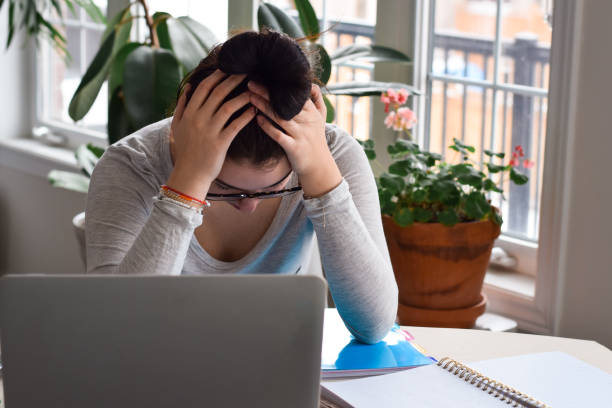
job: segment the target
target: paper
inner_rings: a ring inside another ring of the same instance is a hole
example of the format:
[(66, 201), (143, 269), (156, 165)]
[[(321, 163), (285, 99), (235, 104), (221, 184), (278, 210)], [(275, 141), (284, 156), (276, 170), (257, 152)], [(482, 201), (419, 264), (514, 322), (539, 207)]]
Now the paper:
[[(610, 393), (612, 389), (612, 375), (562, 352), (547, 352), (495, 359), (474, 363), (464, 363), (469, 367), (487, 376), (514, 388), (555, 408), (591, 406), (605, 406), (610, 403)], [(454, 406), (485, 407), (500, 407), (506, 404), (436, 365), (432, 365), (391, 374), (354, 380), (331, 382), (322, 382), (323, 386), (339, 396), (354, 407), (384, 407), (388, 408), (414, 406), (430, 408)]]

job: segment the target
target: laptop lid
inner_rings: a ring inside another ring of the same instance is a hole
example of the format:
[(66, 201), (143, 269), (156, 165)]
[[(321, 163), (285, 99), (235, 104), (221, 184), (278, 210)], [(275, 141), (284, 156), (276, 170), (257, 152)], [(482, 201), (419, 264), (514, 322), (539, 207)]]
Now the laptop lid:
[(8, 275), (0, 279), (0, 328), (5, 396), (7, 407), (131, 407), (318, 407), (323, 316), (326, 292), (326, 282), (317, 276), (240, 275), (176, 276)]

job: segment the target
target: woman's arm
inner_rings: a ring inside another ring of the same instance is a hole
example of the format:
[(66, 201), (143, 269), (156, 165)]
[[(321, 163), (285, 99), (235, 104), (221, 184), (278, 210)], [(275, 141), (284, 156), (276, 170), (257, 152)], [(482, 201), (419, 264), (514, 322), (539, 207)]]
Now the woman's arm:
[(327, 142), (325, 121), (326, 110), (320, 89), (316, 85), (312, 86), (311, 99), (307, 100), (301, 112), (290, 120), (284, 120), (276, 115), (270, 104), (268, 91), (261, 85), (249, 82), (249, 89), (253, 92), (251, 103), (279, 124), (284, 132), (271, 125), (270, 120), (258, 114), (258, 123), (267, 134), (281, 145), (287, 154), (293, 168), (298, 174), (305, 196), (319, 197), (305, 200), (304, 205), (316, 231), (323, 263), (331, 292), (340, 314), (348, 328), (359, 340), (370, 343), (376, 342), (386, 335), (394, 322), (397, 310), (397, 290), (382, 228), (376, 185), (365, 154), (356, 141), (346, 134), (335, 139), (340, 141), (332, 154)]
[[(92, 176), (86, 212), (87, 271), (94, 273), (143, 273), (180, 274), (194, 229), (201, 224), (202, 215), (190, 208), (186, 208), (171, 199), (160, 200), (154, 197), (160, 189), (160, 180), (156, 180), (156, 173), (136, 142), (133, 148), (122, 142), (119, 146), (111, 146), (97, 165)], [(171, 126), (170, 138), (174, 161), (174, 167), (166, 183), (170, 187), (196, 199), (203, 200), (211, 183), (219, 173), (231, 142), (239, 131), (252, 120), (255, 114), (253, 109), (248, 109), (226, 126), (231, 116), (249, 102), (249, 91), (245, 92), (223, 103), (224, 98), (245, 78), (245, 74), (228, 76), (217, 69), (196, 87), (188, 104), (186, 91), (180, 96)]]
[(336, 132), (336, 145), (331, 147), (338, 166), (343, 176), (343, 181), (334, 189), (321, 197), (305, 200), (304, 205), (316, 232), (324, 269), (334, 301), (349, 330), (360, 340), (369, 343), (377, 342), (388, 333), (396, 318), (398, 298), (398, 289), (395, 281), (382, 226), (377, 188), (369, 163), (361, 147), (351, 136), (338, 128), (330, 127), (330, 132)]
[(154, 197), (158, 194), (159, 186), (153, 177), (155, 170), (148, 168), (145, 158), (124, 147), (110, 146), (94, 170), (87, 199), (86, 223), (87, 273), (129, 274), (180, 274), (191, 237), (195, 228), (202, 223), (202, 215), (193, 210), (175, 205), (168, 201), (161, 201)]

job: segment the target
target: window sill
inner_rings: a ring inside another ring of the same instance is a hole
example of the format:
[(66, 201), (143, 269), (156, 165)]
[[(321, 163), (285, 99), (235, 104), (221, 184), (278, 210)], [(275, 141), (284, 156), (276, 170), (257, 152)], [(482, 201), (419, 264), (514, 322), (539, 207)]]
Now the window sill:
[(0, 139), (0, 165), (14, 169), (35, 176), (46, 178), (49, 171), (53, 170), (78, 171), (78, 167), (73, 151), (64, 147), (59, 147), (47, 145), (36, 139), (18, 138), (11, 139)]
[(535, 278), (532, 276), (505, 270), (489, 268), (484, 280), (485, 284), (499, 288), (509, 292), (515, 293), (523, 296), (532, 298), (535, 297)]

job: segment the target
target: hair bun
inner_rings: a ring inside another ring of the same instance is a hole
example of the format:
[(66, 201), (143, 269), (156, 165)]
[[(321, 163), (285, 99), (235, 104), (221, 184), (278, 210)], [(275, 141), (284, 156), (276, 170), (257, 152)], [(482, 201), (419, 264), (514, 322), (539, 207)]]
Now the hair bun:
[(247, 74), (247, 80), (253, 80), (264, 85), (268, 90), (272, 107), (279, 117), (285, 120), (291, 119), (301, 111), (304, 104), (310, 96), (313, 77), (310, 65), (304, 53), (295, 40), (284, 34), (266, 29), (259, 33), (250, 31), (239, 34), (227, 40), (222, 46), (218, 55), (218, 66), (221, 71), (230, 74)]

